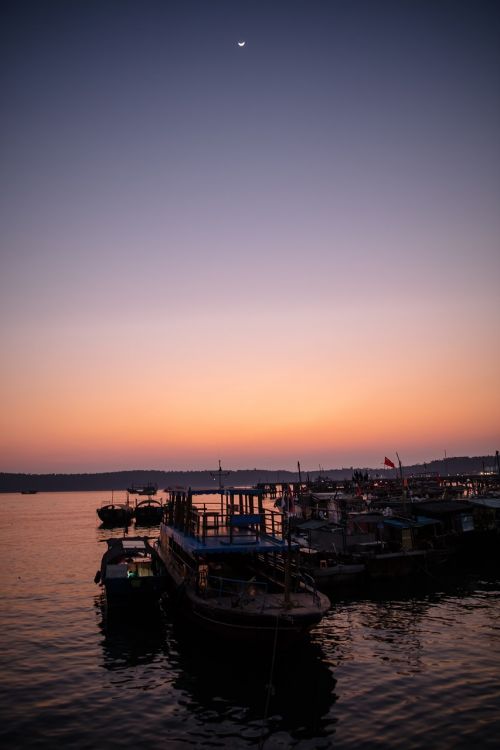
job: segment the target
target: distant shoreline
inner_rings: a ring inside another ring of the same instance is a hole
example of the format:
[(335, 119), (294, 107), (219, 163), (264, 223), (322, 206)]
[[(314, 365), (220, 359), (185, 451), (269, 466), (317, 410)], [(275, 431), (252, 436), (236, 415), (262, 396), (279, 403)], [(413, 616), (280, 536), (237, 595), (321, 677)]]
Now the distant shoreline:
[[(58, 491), (126, 491), (127, 487), (144, 485), (150, 483), (157, 485), (159, 492), (168, 487), (187, 487), (200, 488), (217, 486), (218, 481), (217, 472), (208, 470), (192, 471), (131, 470), (114, 472), (66, 474), (60, 473), (42, 474), (0, 472), (0, 493)], [(431, 474), (443, 476), (466, 474), (479, 474), (486, 471), (498, 472), (498, 457), (494, 455), (470, 457), (452, 457), (403, 467), (404, 476)], [(224, 478), (224, 483), (228, 486), (253, 486), (260, 482), (289, 483), (300, 481), (298, 471), (258, 469), (249, 470), (239, 469), (229, 472)], [(301, 471), (302, 480), (315, 479), (321, 476), (339, 480), (351, 479), (354, 471), (366, 472), (372, 477), (377, 475), (389, 478), (398, 475), (398, 469), (391, 469), (363, 467), (344, 467), (340, 469), (331, 469), (319, 471)]]

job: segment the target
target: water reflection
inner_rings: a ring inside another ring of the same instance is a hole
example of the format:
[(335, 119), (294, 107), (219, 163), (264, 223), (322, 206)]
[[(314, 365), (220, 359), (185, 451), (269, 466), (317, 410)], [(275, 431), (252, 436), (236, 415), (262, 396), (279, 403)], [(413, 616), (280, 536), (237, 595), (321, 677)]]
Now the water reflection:
[(134, 525), (135, 529), (141, 529), (141, 535), (144, 530), (149, 533), (150, 536), (154, 536), (159, 537), (159, 523), (153, 523), (146, 521), (139, 521), (135, 520)]
[(343, 663), (359, 660), (367, 651), (371, 661), (386, 662), (399, 672), (413, 673), (422, 670), (423, 639), (426, 632), (421, 623), (431, 618), (429, 610), (440, 605), (444, 595), (432, 594), (423, 599), (405, 595), (400, 598), (387, 598), (377, 595), (361, 600), (345, 600), (335, 603), (330, 612), (318, 628), (317, 639), (322, 645), (329, 663), (335, 668)]
[(176, 669), (175, 687), (189, 698), (190, 708), (201, 722), (238, 722), (246, 738), (259, 737), (265, 729), (265, 735), (286, 728), (287, 733), (295, 737), (318, 737), (326, 735), (332, 706), (335, 702), (335, 679), (319, 645), (306, 641), (292, 651), (276, 654), (274, 662), (272, 646), (259, 649), (232, 643), (217, 642), (174, 624), (170, 666)]
[[(126, 688), (145, 711), (150, 693), (155, 693), (154, 710), (147, 708), (150, 726), (161, 726), (161, 735), (175, 748), (185, 741), (199, 747), (214, 745), (238, 749), (249, 748), (329, 747), (374, 746), (373, 723), (368, 716), (383, 724), (385, 746), (402, 747), (397, 727), (401, 714), (408, 709), (408, 700), (423, 704), (427, 713), (437, 700), (446, 721), (454, 721), (457, 690), (468, 696), (469, 705), (478, 710), (475, 695), (457, 661), (457, 621), (466, 629), (462, 636), (476, 660), (476, 676), (490, 693), (493, 669), (477, 642), (477, 654), (471, 646), (471, 631), (484, 628), (490, 611), (481, 607), (498, 598), (498, 582), (469, 591), (432, 593), (424, 597), (376, 598), (338, 602), (313, 634), (312, 640), (277, 656), (273, 665), (272, 647), (248, 647), (204, 635), (173, 618), (171, 611), (142, 613), (132, 620), (106, 612), (102, 598), (97, 607), (103, 657), (102, 666), (111, 676), (113, 687)], [(427, 722), (422, 722), (422, 711), (413, 710), (411, 720), (414, 732), (430, 732)], [(492, 653), (498, 646), (497, 631), (487, 621)], [(431, 731), (441, 740), (442, 736), (434, 726)], [(453, 687), (448, 698), (445, 686)], [(417, 685), (409, 694), (408, 685)], [(365, 717), (359, 714), (361, 704)], [(468, 611), (475, 604), (476, 612)]]
[(106, 608), (105, 596), (100, 596), (95, 602), (99, 630), (102, 635), (103, 668), (116, 676), (112, 680), (143, 690), (151, 688), (162, 702), (185, 707), (188, 732), (194, 732), (200, 742), (212, 742), (214, 734), (236, 748), (241, 741), (263, 743), (271, 737), (286, 735), (289, 741), (325, 737), (332, 733), (331, 711), (336, 699), (335, 689), (336, 681), (320, 646), (307, 641), (290, 652), (273, 656), (272, 647), (253, 648), (210, 638), (173, 619), (170, 613), (157, 609), (124, 617), (120, 611)]
[(322, 646), (327, 660), (336, 671), (341, 665), (366, 659), (373, 665), (378, 662), (393, 670), (394, 674), (407, 675), (426, 671), (427, 665), (424, 658), (426, 644), (432, 643), (451, 627), (465, 612), (469, 612), (472, 620), (478, 616), (483, 605), (488, 613), (490, 601), (486, 602), (480, 592), (481, 588), (497, 590), (495, 580), (490, 584), (483, 582), (481, 586), (476, 578), (466, 579), (462, 576), (458, 581), (453, 576), (438, 590), (427, 590), (426, 594), (415, 596), (414, 592), (400, 593), (398, 597), (392, 589), (392, 597), (387, 590), (375, 592), (363, 599), (346, 599), (336, 602), (317, 630), (316, 639)]
[(159, 607), (153, 607), (137, 612), (124, 612), (121, 608), (115, 609), (107, 607), (104, 594), (96, 599), (96, 609), (98, 613), (98, 625), (102, 634), (103, 666), (106, 670), (115, 671), (153, 663), (160, 653), (164, 652), (165, 644), (164, 620)]

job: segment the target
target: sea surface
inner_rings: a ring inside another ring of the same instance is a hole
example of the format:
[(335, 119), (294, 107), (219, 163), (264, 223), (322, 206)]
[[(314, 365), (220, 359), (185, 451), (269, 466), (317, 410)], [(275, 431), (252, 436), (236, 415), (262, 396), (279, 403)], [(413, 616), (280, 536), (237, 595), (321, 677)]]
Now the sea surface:
[[(273, 660), (270, 652), (253, 652), (185, 630), (168, 612), (139, 613), (132, 623), (108, 616), (102, 592), (93, 581), (108, 537), (122, 532), (100, 529), (95, 509), (111, 497), (108, 493), (0, 494), (1, 607), (0, 612), (0, 743), (3, 748), (147, 749), (226, 748), (323, 748), (350, 749), (499, 748), (500, 736), (500, 579), (494, 571), (477, 571), (415, 591), (376, 591), (349, 598), (335, 597), (328, 615), (304, 645)], [(158, 528), (137, 530), (156, 537)]]

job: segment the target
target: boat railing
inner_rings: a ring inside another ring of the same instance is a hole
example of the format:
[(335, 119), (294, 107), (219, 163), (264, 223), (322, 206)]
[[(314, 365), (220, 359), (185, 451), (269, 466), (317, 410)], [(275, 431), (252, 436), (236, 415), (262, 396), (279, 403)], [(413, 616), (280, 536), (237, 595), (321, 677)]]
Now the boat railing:
[(310, 591), (313, 601), (319, 606), (321, 602), (318, 592), (317, 588), (316, 583), (313, 577), (303, 571), (300, 571), (300, 577), (306, 586), (306, 590)]
[[(273, 562), (272, 566), (267, 568), (268, 575), (281, 585), (286, 585), (288, 574), (292, 591), (299, 591), (310, 594), (314, 603), (320, 606), (321, 600), (314, 578), (308, 574), (300, 567), (296, 558), (288, 559), (278, 557)], [(262, 565), (266, 565), (266, 558), (263, 556), (257, 556)]]
[(194, 504), (190, 495), (180, 495), (166, 504), (164, 516), (165, 523), (179, 530), (204, 544), (211, 538), (215, 537), (224, 544), (258, 542), (263, 536), (268, 541), (283, 542), (284, 536), (283, 513), (261, 506), (256, 507), (247, 500), (235, 502), (233, 496), (212, 500), (205, 499), (202, 505)]
[(252, 577), (250, 580), (241, 578), (225, 578), (222, 576), (209, 575), (207, 579), (207, 588), (219, 594), (246, 594), (250, 596), (255, 596), (258, 594), (266, 594), (269, 587), (267, 581), (255, 581)]
[(239, 579), (210, 575), (205, 578), (201, 578), (198, 583), (198, 587), (201, 593), (218, 598), (231, 596), (231, 600), (232, 606), (237, 606), (251, 601), (257, 599), (262, 601), (262, 607), (264, 603), (263, 598), (268, 591), (268, 586), (267, 582), (257, 581), (253, 579)]

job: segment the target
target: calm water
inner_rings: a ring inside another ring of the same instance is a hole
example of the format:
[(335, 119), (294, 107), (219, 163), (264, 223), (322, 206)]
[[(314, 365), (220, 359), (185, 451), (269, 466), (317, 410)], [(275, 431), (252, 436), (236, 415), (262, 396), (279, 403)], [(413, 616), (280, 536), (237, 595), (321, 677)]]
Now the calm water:
[(271, 680), (270, 654), (247, 654), (231, 645), (209, 642), (173, 625), (168, 615), (149, 615), (130, 624), (107, 619), (100, 589), (92, 582), (105, 545), (101, 541), (115, 532), (99, 530), (95, 509), (110, 496), (105, 493), (44, 493), (32, 496), (0, 495), (0, 546), (2, 563), (0, 706), (0, 741), (5, 748), (214, 748), (422, 748), (498, 747), (500, 728), (500, 579), (477, 574), (456, 585), (424, 593), (338, 601), (306, 646), (276, 662)]

